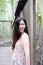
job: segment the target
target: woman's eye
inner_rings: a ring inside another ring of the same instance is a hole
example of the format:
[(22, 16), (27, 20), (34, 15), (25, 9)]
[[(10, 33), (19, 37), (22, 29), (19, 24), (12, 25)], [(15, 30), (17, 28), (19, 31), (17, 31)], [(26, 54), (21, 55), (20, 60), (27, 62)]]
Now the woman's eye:
[(26, 25), (24, 24), (19, 24), (22, 25)]

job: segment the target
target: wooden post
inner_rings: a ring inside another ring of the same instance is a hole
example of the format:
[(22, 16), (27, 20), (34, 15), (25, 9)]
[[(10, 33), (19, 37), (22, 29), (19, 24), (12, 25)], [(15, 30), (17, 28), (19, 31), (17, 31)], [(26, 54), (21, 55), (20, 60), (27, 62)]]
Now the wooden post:
[(35, 0), (28, 0), (27, 5), (26, 3), (25, 7), (23, 11), (23, 15), (27, 21), (28, 28), (29, 32), (30, 40), (30, 65), (36, 65), (36, 22), (35, 11), (36, 7), (35, 9)]

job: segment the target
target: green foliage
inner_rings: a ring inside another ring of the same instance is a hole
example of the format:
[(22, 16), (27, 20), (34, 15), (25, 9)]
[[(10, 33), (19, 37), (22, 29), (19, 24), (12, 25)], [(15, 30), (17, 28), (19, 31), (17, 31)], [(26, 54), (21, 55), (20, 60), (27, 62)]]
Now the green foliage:
[(15, 15), (16, 8), (19, 0), (13, 0), (13, 11)]
[(37, 21), (38, 23), (42, 23), (42, 16), (38, 5), (37, 4), (37, 9), (36, 13)]
[(37, 22), (40, 23), (42, 22), (42, 17), (37, 11), (36, 17), (37, 15)]
[(14, 14), (17, 6), (18, 0), (0, 0), (0, 20), (12, 20)]
[(11, 36), (11, 22), (6, 22), (8, 20), (10, 20), (11, 21), (13, 17), (14, 14), (11, 13), (15, 12), (17, 6), (18, 0), (0, 0), (0, 20), (7, 20), (4, 22), (2, 21), (3, 22), (0, 21), (0, 37), (4, 37), (3, 38), (5, 37), (6, 39), (6, 36)]
[(39, 37), (39, 33), (41, 29), (42, 23), (42, 16), (39, 8), (39, 4), (37, 2), (37, 9), (36, 14), (36, 18), (37, 30), (38, 34), (37, 32), (37, 41)]
[(11, 0), (0, 0), (0, 19), (3, 20), (8, 20), (12, 19), (12, 15), (11, 4)]

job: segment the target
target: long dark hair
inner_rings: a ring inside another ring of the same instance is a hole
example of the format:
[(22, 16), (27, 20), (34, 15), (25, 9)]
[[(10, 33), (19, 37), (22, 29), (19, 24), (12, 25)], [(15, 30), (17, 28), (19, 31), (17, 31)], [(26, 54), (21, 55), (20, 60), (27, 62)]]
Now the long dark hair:
[(19, 30), (19, 24), (21, 20), (23, 20), (26, 26), (24, 30), (24, 33), (25, 31), (28, 35), (28, 31), (26, 21), (24, 18), (20, 17), (18, 17), (15, 21), (14, 19), (13, 30), (13, 40), (12, 47), (14, 50), (15, 46), (15, 45), (18, 39), (20, 38), (21, 34)]

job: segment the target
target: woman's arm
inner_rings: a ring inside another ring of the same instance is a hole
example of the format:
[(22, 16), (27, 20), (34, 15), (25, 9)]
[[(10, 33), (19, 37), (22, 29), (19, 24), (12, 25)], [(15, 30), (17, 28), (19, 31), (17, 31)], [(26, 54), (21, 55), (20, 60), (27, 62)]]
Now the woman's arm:
[(24, 46), (26, 57), (26, 65), (30, 65), (30, 47), (29, 36), (27, 35), (25, 35), (23, 40)]
[(29, 65), (30, 65), (30, 49), (29, 51), (30, 47), (29, 49), (30, 45), (29, 40), (27, 40), (26, 45), (26, 64)]

